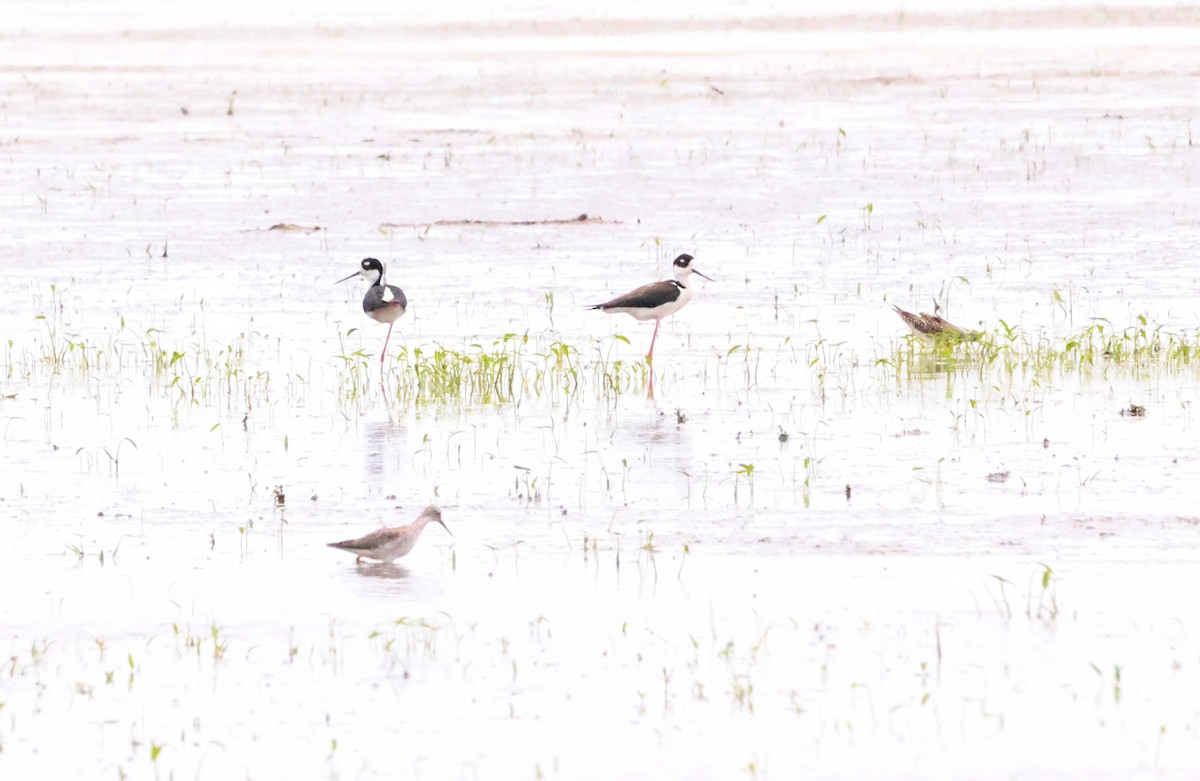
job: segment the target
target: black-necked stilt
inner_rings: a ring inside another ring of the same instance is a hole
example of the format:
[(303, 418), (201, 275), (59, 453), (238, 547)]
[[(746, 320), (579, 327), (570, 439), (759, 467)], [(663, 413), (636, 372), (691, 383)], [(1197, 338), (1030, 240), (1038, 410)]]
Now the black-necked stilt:
[(715, 281), (692, 267), (693, 256), (681, 253), (673, 262), (674, 278), (645, 285), (605, 303), (593, 306), (592, 310), (602, 310), (609, 313), (626, 313), (640, 321), (654, 319), (656, 323), (647, 358), (652, 363), (654, 346), (662, 320), (678, 311), (692, 299), (693, 289), (688, 283), (690, 275), (695, 274), (710, 281)]
[(893, 308), (900, 317), (910, 328), (915, 334), (936, 338), (940, 337), (961, 340), (978, 338), (980, 333), (969, 331), (953, 324), (936, 314), (931, 314), (923, 312), (916, 314), (905, 310), (893, 304)]
[(389, 563), (409, 553), (413, 548), (426, 525), (431, 522), (439, 523), (450, 533), (442, 519), (440, 508), (430, 504), (412, 523), (397, 527), (384, 527), (357, 539), (349, 540), (328, 544), (328, 546), (356, 554), (356, 564), (365, 558)]
[(380, 358), (383, 364), (393, 324), (406, 313), (407, 300), (403, 291), (398, 287), (383, 283), (384, 269), (382, 263), (374, 258), (366, 258), (361, 261), (360, 270), (339, 281), (338, 284), (359, 276), (367, 279), (370, 285), (363, 299), (363, 310), (373, 320), (390, 324)]

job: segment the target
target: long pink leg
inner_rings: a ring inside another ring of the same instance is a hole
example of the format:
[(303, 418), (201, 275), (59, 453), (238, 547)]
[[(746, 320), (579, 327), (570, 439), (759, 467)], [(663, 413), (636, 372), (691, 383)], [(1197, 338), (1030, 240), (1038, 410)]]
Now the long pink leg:
[(389, 323), (389, 328), (381, 354), (380, 361), (383, 366), (390, 335), (394, 323)]
[(661, 323), (661, 319), (656, 321), (656, 325), (652, 336), (652, 340), (647, 358), (648, 362), (652, 363), (653, 357), (653, 351), (656, 339)]

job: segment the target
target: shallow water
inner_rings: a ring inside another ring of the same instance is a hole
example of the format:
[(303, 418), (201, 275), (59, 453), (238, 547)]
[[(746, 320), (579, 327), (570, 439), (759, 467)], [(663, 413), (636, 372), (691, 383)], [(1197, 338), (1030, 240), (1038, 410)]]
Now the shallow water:
[[(959, 15), (941, 5), (864, 8), (860, 16), (676, 7), (609, 6), (604, 15), (512, 5), (487, 22), (452, 4), (417, 22), (349, 4), (338, 17), (316, 4), (232, 19), (222, 5), (162, 16), (77, 5), (74, 20), (26, 12), (4, 37), (0, 202), (4, 207), (0, 398), (0, 645), (0, 774), (152, 777), (502, 777), (1191, 778), (1200, 773), (1195, 448), (1196, 367), (1113, 365), (1041, 373), (917, 356), (908, 372), (885, 364), (910, 350), (890, 304), (929, 310), (935, 297), (959, 324), (1063, 338), (1094, 322), (1195, 330), (1196, 148), (1192, 142), (1196, 13), (1186, 9), (1065, 10)], [(713, 278), (658, 336), (653, 399), (635, 379), (651, 326), (583, 308), (662, 274), (684, 250)], [(512, 350), (527, 372), (513, 393), (412, 397), (399, 350)], [(452, 535), (433, 527), (397, 566), (360, 566), (323, 543), (410, 520), (429, 502), (441, 504)], [(385, 329), (361, 315), (362, 283), (334, 286), (367, 254), (383, 258), (413, 304), (396, 328), (384, 377), (377, 361)], [(559, 342), (575, 348), (576, 386), (546, 356)], [(598, 379), (620, 361), (632, 382), (618, 393)]]

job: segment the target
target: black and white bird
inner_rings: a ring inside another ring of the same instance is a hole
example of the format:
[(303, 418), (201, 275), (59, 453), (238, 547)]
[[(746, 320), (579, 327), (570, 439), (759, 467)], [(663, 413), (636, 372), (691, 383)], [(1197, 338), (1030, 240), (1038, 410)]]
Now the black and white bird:
[(384, 283), (384, 267), (378, 259), (366, 258), (361, 261), (361, 267), (358, 271), (339, 281), (338, 284), (360, 276), (369, 281), (370, 285), (363, 299), (363, 311), (374, 321), (390, 324), (380, 358), (381, 365), (384, 361), (391, 331), (395, 321), (405, 314), (407, 306), (407, 300), (403, 291), (398, 287)]
[(678, 311), (690, 301), (694, 291), (689, 278), (693, 273), (710, 281), (715, 281), (690, 265), (694, 259), (690, 254), (681, 254), (673, 261), (674, 279), (650, 283), (607, 302), (589, 307), (594, 310), (602, 310), (608, 313), (626, 313), (640, 321), (655, 319), (656, 323), (646, 360), (652, 362), (654, 345), (662, 320)]

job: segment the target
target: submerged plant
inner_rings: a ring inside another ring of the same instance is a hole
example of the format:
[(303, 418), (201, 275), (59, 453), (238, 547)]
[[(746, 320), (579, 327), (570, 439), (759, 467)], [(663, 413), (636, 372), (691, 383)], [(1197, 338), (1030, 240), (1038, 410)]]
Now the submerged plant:
[(1151, 326), (1143, 314), (1130, 326), (1119, 329), (1101, 319), (1067, 336), (1054, 338), (1041, 333), (1025, 333), (1003, 321), (991, 332), (972, 332), (972, 339), (926, 339), (911, 335), (895, 345), (888, 355), (876, 356), (875, 365), (892, 369), (898, 377), (994, 367), (1009, 376), (1021, 375), (1036, 378), (1075, 374), (1090, 376), (1096, 372), (1121, 372), (1135, 376), (1154, 370), (1176, 371), (1200, 369), (1200, 329), (1173, 331), (1160, 326)]
[(508, 333), (487, 345), (477, 342), (458, 348), (439, 344), (401, 348), (385, 379), (401, 401), (420, 403), (461, 403), (477, 406), (519, 402), (527, 398), (574, 397), (585, 392), (600, 398), (610, 398), (625, 392), (645, 392), (650, 378), (649, 367), (642, 361), (611, 360), (611, 347), (593, 339), (583, 350), (557, 339), (535, 344), (527, 334)]

